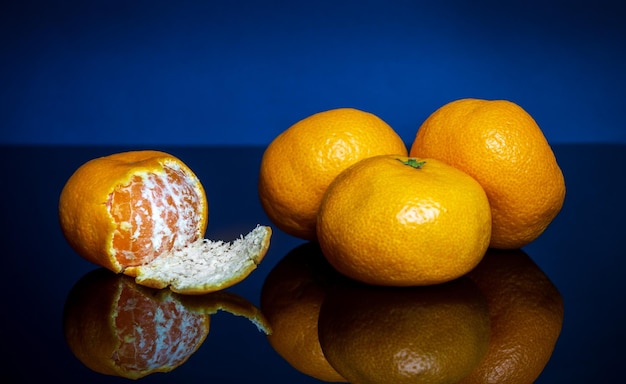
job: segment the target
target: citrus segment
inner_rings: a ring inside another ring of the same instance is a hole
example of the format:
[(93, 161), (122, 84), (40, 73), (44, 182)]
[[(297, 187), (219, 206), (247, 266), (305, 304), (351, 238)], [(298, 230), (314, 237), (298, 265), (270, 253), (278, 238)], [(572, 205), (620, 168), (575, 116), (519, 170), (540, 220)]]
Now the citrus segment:
[(168, 250), (181, 248), (198, 238), (198, 228), (203, 219), (198, 208), (202, 206), (202, 194), (194, 184), (198, 183), (175, 163), (164, 165), (162, 174), (154, 173), (138, 173), (133, 176), (129, 184), (117, 186), (110, 194), (107, 203), (108, 210), (117, 227), (113, 234), (112, 243), (114, 254), (120, 264), (128, 266), (133, 266), (147, 263)]

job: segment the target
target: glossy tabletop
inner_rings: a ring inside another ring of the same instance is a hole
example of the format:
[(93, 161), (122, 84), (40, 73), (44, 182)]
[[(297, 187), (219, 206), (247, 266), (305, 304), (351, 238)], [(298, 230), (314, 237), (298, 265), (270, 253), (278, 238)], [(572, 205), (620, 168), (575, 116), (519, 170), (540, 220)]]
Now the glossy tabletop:
[[(92, 158), (139, 147), (16, 147), (0, 146), (2, 234), (2, 242), (5, 246), (2, 318), (3, 345), (2, 374), (3, 382), (32, 382), (38, 379), (51, 381), (97, 383), (126, 382), (125, 378), (97, 373), (83, 365), (71, 351), (64, 336), (63, 313), (68, 297), (79, 280), (98, 267), (79, 257), (69, 246), (61, 234), (57, 216), (58, 198), (63, 185), (77, 167)], [(607, 382), (626, 359), (623, 346), (626, 341), (623, 274), (626, 252), (622, 242), (626, 232), (626, 205), (624, 201), (626, 146), (610, 145), (572, 145), (553, 146), (566, 180), (567, 194), (563, 209), (543, 235), (523, 249), (556, 285), (563, 298), (565, 314), (561, 333), (553, 354), (537, 383), (570, 383)], [(194, 354), (185, 363), (168, 373), (155, 373), (142, 378), (141, 382), (222, 383), (314, 383), (319, 381), (294, 369), (272, 349), (265, 336), (245, 318), (219, 311), (211, 317), (210, 332)], [(205, 238), (232, 240), (259, 224), (271, 225), (259, 203), (256, 186), (263, 147), (157, 147), (177, 156), (193, 169), (203, 183), (209, 199), (209, 225)], [(246, 280), (226, 290), (244, 298), (260, 307), (260, 292), (267, 275), (281, 259), (303, 242), (274, 228), (270, 249), (262, 263)]]

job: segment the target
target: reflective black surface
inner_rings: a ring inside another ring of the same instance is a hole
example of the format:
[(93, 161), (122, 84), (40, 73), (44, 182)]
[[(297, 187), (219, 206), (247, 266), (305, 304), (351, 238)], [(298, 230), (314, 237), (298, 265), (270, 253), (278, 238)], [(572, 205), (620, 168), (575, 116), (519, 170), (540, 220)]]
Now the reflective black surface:
[[(63, 310), (70, 291), (81, 278), (97, 267), (78, 257), (62, 238), (57, 217), (57, 206), (59, 194), (66, 180), (79, 165), (95, 157), (138, 147), (0, 147), (2, 236), (5, 252), (2, 317), (4, 357), (2, 377), (11, 382), (29, 382), (35, 379), (66, 380), (95, 383), (123, 382), (127, 379), (96, 373), (85, 366), (74, 355), (63, 337)], [(577, 383), (606, 381), (626, 358), (624, 350), (626, 313), (622, 304), (625, 291), (622, 278), (626, 253), (622, 242), (625, 232), (626, 205), (623, 198), (626, 155), (626, 146), (608, 145), (555, 145), (554, 150), (565, 176), (567, 192), (564, 208), (544, 234), (524, 250), (547, 275), (560, 291), (563, 298), (565, 313), (562, 331), (554, 352), (538, 383)], [(189, 360), (169, 373), (156, 373), (143, 378), (141, 382), (304, 383), (318, 381), (295, 370), (273, 350), (262, 333), (246, 319), (222, 312), (211, 316), (211, 327), (207, 338)], [(271, 224), (259, 205), (256, 187), (258, 171), (263, 147), (157, 147), (179, 157), (196, 172), (208, 193), (210, 213), (206, 238), (229, 240), (249, 231), (257, 224)], [(261, 288), (267, 275), (282, 258), (303, 242), (275, 229), (268, 255), (257, 269), (244, 281), (228, 290), (259, 306)]]

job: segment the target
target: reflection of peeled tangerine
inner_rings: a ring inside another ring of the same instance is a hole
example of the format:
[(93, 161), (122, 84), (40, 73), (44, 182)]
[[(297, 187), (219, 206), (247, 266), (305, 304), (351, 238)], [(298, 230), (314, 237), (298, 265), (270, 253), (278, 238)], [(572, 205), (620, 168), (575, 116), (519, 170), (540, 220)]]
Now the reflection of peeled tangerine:
[(472, 371), (480, 362), (487, 350), (489, 342), (489, 324), (488, 309), (484, 297), (474, 283), (465, 277), (444, 284), (419, 287), (386, 287), (357, 284), (340, 284), (328, 293), (321, 307), (319, 317), (319, 340), (323, 351), (330, 364), (351, 383), (456, 383)]
[(489, 250), (481, 262), (469, 275), (484, 293), (488, 302), (491, 321), (491, 339), (488, 352), (481, 364), (461, 383), (513, 383), (518, 384), (533, 383), (541, 373), (551, 356), (561, 330), (563, 319), (563, 305), (562, 298), (558, 290), (540, 268), (522, 250), (504, 251)]
[(99, 373), (137, 379), (155, 372), (168, 372), (183, 364), (202, 344), (209, 332), (209, 315), (221, 309), (248, 317), (261, 330), (269, 334), (269, 326), (258, 309), (241, 297), (222, 291), (199, 296), (189, 296), (179, 295), (167, 290), (158, 291), (137, 285), (130, 277), (114, 274), (104, 269), (97, 269), (84, 276), (72, 289), (66, 301), (64, 316), (64, 329), (66, 341), (74, 355), (87, 367)]
[(273, 333), (268, 336), (269, 343), (279, 355), (298, 371), (322, 381), (337, 382), (347, 381), (333, 369), (324, 356), (319, 343), (318, 332), (318, 318), (320, 307), (333, 280), (339, 276), (327, 262), (321, 252), (317, 243), (312, 242), (303, 244), (293, 249), (274, 267), (265, 280), (261, 294), (261, 309), (271, 325)]

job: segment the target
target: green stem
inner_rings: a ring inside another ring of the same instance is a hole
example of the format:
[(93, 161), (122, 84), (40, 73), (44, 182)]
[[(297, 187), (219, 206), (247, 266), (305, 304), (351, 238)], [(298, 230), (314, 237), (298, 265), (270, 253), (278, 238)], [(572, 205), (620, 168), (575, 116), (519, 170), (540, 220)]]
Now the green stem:
[(426, 162), (426, 161), (415, 159), (417, 158), (410, 157), (406, 160), (396, 159), (406, 165), (410, 166), (416, 169), (420, 169)]

